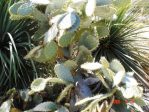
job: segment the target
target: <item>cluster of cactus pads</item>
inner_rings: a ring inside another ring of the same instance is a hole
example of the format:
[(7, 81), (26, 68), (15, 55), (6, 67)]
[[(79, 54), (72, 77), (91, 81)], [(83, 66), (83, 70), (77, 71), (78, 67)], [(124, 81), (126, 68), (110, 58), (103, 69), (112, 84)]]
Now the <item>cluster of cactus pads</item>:
[[(137, 82), (133, 76), (133, 72), (126, 72), (122, 64), (118, 60), (114, 59), (110, 62), (107, 61), (105, 57), (101, 57), (100, 62), (95, 62), (92, 56), (92, 51), (98, 47), (100, 37), (103, 38), (109, 34), (108, 26), (101, 21), (107, 19), (112, 21), (115, 17), (118, 6), (116, 4), (121, 3), (110, 0), (24, 0), (18, 2), (11, 6), (9, 11), (11, 15), (11, 19), (16, 20), (20, 19), (29, 18), (36, 20), (39, 24), (39, 28), (32, 39), (39, 40), (43, 39), (42, 44), (32, 49), (25, 57), (25, 59), (31, 59), (38, 62), (45, 63), (56, 63), (53, 68), (55, 73), (55, 77), (42, 78), (38, 78), (34, 80), (31, 84), (30, 90), (26, 96), (25, 101), (30, 103), (32, 99), (28, 98), (33, 96), (44, 92), (46, 88), (53, 88), (54, 85), (58, 84), (57, 91), (60, 91), (59, 95), (53, 96), (55, 99), (51, 98), (50, 100), (43, 100), (41, 96), (38, 99), (38, 103), (28, 110), (24, 110), (24, 112), (42, 111), (67, 112), (110, 112), (108, 111), (116, 112), (120, 111), (121, 112), (138, 111), (143, 112), (141, 107), (146, 105), (147, 103), (143, 98), (143, 89)], [(4, 102), (0, 108), (1, 111), (9, 112), (13, 107), (12, 102), (14, 100), (10, 99)], [(113, 103), (118, 100), (121, 102), (118, 104)], [(134, 102), (128, 102), (133, 99)], [(49, 89), (50, 92), (53, 89)]]

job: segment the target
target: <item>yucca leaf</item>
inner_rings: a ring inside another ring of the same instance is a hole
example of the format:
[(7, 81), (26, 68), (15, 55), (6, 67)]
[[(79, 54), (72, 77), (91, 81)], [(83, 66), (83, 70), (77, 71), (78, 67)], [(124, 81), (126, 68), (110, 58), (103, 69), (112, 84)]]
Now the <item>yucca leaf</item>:
[[(25, 2), (19, 1), (18, 3), (18, 0), (16, 1), (10, 0), (4, 1), (6, 0), (1, 0), (0, 3), (0, 13), (1, 11), (0, 24), (1, 28), (0, 29), (1, 34), (0, 43), (2, 45), (0, 49), (0, 64), (4, 66), (1, 66), (0, 69), (0, 78), (2, 79), (0, 83), (0, 88), (3, 93), (8, 89), (13, 87), (20, 88), (26, 88), (33, 79), (33, 78), (37, 77), (37, 73), (36, 68), (32, 60), (28, 61), (23, 59), (24, 55), (28, 52), (33, 45), (31, 42), (31, 37), (37, 29), (37, 23), (28, 19), (24, 20), (18, 20), (23, 18), (21, 17), (23, 16), (18, 16), (17, 13), (18, 8)], [(17, 21), (12, 21), (10, 18), (13, 16), (16, 20), (17, 18)]]

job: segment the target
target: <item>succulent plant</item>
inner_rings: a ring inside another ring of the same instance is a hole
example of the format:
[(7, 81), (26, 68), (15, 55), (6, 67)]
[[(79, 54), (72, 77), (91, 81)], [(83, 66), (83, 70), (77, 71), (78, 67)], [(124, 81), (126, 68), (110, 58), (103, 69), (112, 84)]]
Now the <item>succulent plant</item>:
[[(147, 104), (147, 100), (143, 98), (143, 89), (136, 80), (133, 75), (133, 72), (128, 72), (123, 66), (119, 60), (115, 59), (109, 61), (104, 57), (100, 57), (100, 61), (96, 61), (94, 57), (93, 58), (92, 53), (99, 45), (99, 41), (111, 33), (108, 31), (110, 30), (106, 23), (102, 21), (114, 21), (114, 16), (118, 10), (119, 7), (114, 4), (119, 4), (119, 2), (112, 2), (112, 0), (47, 0), (43, 1), (35, 0), (25, 0), (17, 3), (11, 6), (9, 11), (12, 19), (16, 19), (29, 18), (37, 20), (41, 26), (34, 36), (36, 38), (43, 38), (43, 42), (38, 46), (32, 49), (25, 57), (27, 59), (32, 59), (36, 61), (45, 63), (50, 62), (56, 63), (54, 67), (55, 76), (46, 78), (38, 78), (34, 80), (31, 84), (29, 95), (34, 95), (37, 93), (41, 93), (45, 91), (48, 86), (51, 89), (46, 92), (50, 92), (56, 84), (59, 84), (56, 90), (61, 92), (57, 94), (50, 94), (48, 97), (51, 95), (57, 95), (52, 99), (38, 103), (37, 105), (31, 108), (27, 112), (40, 111), (73, 112), (79, 111), (84, 112), (92, 112), (97, 111), (101, 112), (114, 111), (118, 111), (127, 112), (131, 110), (134, 111), (143, 111), (141, 107)], [(119, 105), (113, 104), (115, 100), (123, 101)], [(132, 98), (134, 101), (133, 103), (123, 103), (125, 101), (130, 101)], [(2, 103), (1, 109), (5, 109), (5, 107)], [(41, 9), (40, 11), (40, 6), (45, 6)], [(143, 105), (139, 105), (141, 101)], [(46, 28), (43, 31), (42, 27)]]
[[(107, 22), (107, 20), (101, 22), (106, 25), (104, 26), (109, 26), (108, 28), (109, 34), (106, 35), (99, 40), (99, 44), (98, 48), (93, 51), (93, 55), (94, 55), (96, 61), (100, 60), (100, 57), (105, 56), (108, 61), (110, 61), (116, 58), (122, 62), (126, 70), (127, 71), (131, 71), (135, 72), (135, 76), (141, 83), (143, 85), (147, 88), (149, 87), (148, 79), (148, 75), (144, 70), (142, 65), (144, 65), (147, 67), (149, 67), (148, 55), (148, 38), (143, 36), (143, 32), (144, 33), (149, 31), (143, 29), (148, 29), (148, 26), (144, 26), (137, 27), (137, 26), (139, 23), (135, 20), (138, 15), (138, 13), (133, 11), (136, 9), (127, 10), (129, 9), (124, 9), (118, 12), (116, 19), (110, 22)], [(97, 29), (99, 33), (101, 32), (101, 28), (98, 29), (100, 30)], [(99, 26), (100, 28), (100, 24), (99, 22)], [(144, 44), (140, 43), (143, 42)]]
[(8, 11), (10, 6), (15, 3), (17, 3), (13, 0), (1, 0), (0, 3), (0, 13), (1, 11), (0, 20), (0, 80), (1, 78), (0, 85), (0, 95), (4, 94), (6, 91), (13, 87), (20, 88), (27, 88), (32, 80), (37, 77), (37, 75), (35, 65), (33, 61), (28, 61), (24, 59), (23, 58), (33, 45), (31, 42), (31, 37), (37, 29), (37, 25), (36, 22), (28, 19), (24, 20), (20, 20), (16, 21), (10, 20), (10, 15)]
[[(82, 63), (80, 67), (75, 65), (77, 65), (74, 61), (70, 60), (69, 63), (66, 60), (64, 63), (58, 64), (55, 65), (54, 70), (57, 77), (39, 78), (36, 79), (32, 82), (31, 86), (31, 90), (29, 92), (30, 95), (44, 91), (49, 82), (49, 84), (51, 84), (58, 83), (64, 85), (65, 85), (63, 89), (59, 94), (55, 100), (54, 98), (54, 102), (48, 101), (41, 103), (37, 105), (32, 109), (29, 110), (30, 112), (39, 110), (42, 111), (59, 111), (63, 108), (64, 108), (64, 112), (68, 112), (68, 107), (70, 111), (79, 111), (84, 112), (89, 111), (91, 112), (95, 110), (99, 110), (106, 109), (103, 111), (109, 111), (112, 109), (116, 111), (119, 109), (115, 109), (115, 104), (114, 106), (113, 101), (117, 100), (117, 99), (121, 101), (129, 101), (134, 100), (134, 102), (132, 103), (125, 104), (125, 106), (120, 109), (124, 108), (123, 112), (126, 112), (130, 110), (134, 110), (143, 111), (140, 106), (140, 102), (142, 103), (141, 106), (145, 106), (146, 104), (145, 99), (143, 99), (143, 88), (141, 87), (133, 76), (133, 72), (128, 72), (126, 73), (124, 68), (121, 63), (117, 60), (113, 60), (110, 64), (103, 56), (100, 61), (100, 63), (98, 62), (88, 62), (83, 64)], [(10, 102), (7, 106), (3, 106), (6, 105), (4, 104), (11, 101), (9, 100), (5, 102), (4, 102), (0, 109), (4, 109), (6, 108), (10, 109)], [(74, 74), (72, 73), (73, 69), (77, 70), (78, 71)], [(129, 108), (124, 107), (129, 105)], [(122, 106), (121, 102), (119, 105)], [(69, 105), (66, 104), (69, 103)]]

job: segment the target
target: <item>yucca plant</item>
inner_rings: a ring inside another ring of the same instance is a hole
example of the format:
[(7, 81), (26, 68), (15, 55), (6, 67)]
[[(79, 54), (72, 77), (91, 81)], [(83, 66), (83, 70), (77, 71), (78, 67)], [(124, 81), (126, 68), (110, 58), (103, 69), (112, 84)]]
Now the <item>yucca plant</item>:
[(123, 64), (127, 71), (134, 71), (136, 75), (135, 76), (139, 81), (148, 88), (149, 86), (149, 82), (148, 84), (149, 79), (148, 75), (143, 69), (142, 65), (145, 65), (148, 69), (149, 65), (149, 61), (148, 56), (149, 55), (148, 48), (148, 43), (149, 39), (147, 37), (143, 37), (142, 34), (147, 32), (149, 31), (141, 30), (145, 27), (148, 28), (148, 26), (144, 26), (138, 27), (139, 23), (135, 20), (138, 16), (139, 14), (136, 12), (128, 10), (128, 8), (122, 9), (124, 10), (119, 11), (115, 20), (108, 22), (110, 21), (104, 21), (102, 22), (108, 26), (109, 26), (109, 34), (99, 40), (99, 45), (98, 47), (93, 53), (96, 60), (97, 62), (100, 58), (100, 57), (104, 56), (110, 61), (114, 58), (116, 58), (120, 60)]
[(31, 35), (35, 32), (36, 28), (36, 23), (30, 20), (24, 20), (14, 21), (10, 20), (9, 7), (16, 1), (12, 0), (1, 0), (0, 3), (0, 13), (1, 11), (0, 18), (0, 80), (1, 78), (0, 85), (0, 90), (1, 92), (9, 89), (13, 87), (19, 88), (23, 88), (28, 86), (29, 82), (35, 78), (36, 74), (36, 72), (34, 64), (32, 61), (27, 61), (23, 59), (24, 55), (28, 52), (32, 45), (31, 42)]

